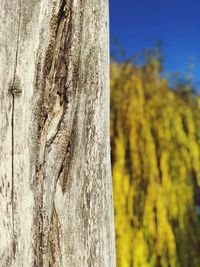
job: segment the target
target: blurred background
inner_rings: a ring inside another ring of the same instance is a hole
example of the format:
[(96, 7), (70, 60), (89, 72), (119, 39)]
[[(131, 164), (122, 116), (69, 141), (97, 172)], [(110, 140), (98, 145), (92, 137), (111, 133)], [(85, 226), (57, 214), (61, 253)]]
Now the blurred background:
[(111, 144), (116, 236), (117, 260), (117, 267), (200, 267), (200, 14), (200, 0), (142, 0), (138, 1), (122, 0), (110, 0), (110, 24), (111, 76), (110, 80), (111, 88)]

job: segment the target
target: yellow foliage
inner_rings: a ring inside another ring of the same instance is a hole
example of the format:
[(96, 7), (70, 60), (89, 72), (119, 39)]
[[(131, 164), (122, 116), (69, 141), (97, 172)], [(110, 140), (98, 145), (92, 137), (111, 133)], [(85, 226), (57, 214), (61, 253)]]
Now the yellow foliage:
[(176, 91), (171, 90), (166, 79), (160, 77), (158, 68), (156, 64), (148, 65), (141, 67), (123, 63), (119, 64), (112, 62), (111, 67), (111, 132), (112, 162), (114, 197), (116, 234), (117, 262), (117, 267), (200, 267), (200, 222), (195, 211), (195, 200), (200, 191), (198, 184), (200, 177), (200, 97), (191, 95), (186, 99)]

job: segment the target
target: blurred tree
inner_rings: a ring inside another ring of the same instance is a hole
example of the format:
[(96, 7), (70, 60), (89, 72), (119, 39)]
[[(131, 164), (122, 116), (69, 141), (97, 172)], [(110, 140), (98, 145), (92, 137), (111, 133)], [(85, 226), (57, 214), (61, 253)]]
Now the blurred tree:
[(113, 178), (115, 211), (117, 258), (117, 267), (200, 267), (200, 223), (199, 219), (200, 193), (199, 187), (200, 178), (200, 99), (198, 95), (193, 94), (193, 88), (188, 84), (176, 85), (175, 91), (171, 89), (166, 78), (160, 77), (161, 65), (160, 56), (148, 52), (148, 60), (144, 66), (138, 67), (130, 63), (111, 63), (111, 137)]

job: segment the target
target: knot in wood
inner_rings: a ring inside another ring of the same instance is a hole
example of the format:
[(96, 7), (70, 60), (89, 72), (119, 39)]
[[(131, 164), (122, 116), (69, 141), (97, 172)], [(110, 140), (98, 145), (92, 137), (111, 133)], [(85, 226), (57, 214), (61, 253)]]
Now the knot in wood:
[(20, 96), (22, 93), (22, 91), (20, 87), (16, 85), (12, 85), (9, 91), (15, 96)]

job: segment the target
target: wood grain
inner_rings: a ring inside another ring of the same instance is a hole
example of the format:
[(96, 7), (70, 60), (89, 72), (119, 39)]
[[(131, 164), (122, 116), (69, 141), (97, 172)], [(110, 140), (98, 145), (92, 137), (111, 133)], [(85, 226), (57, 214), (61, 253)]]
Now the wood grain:
[(109, 119), (109, 62), (108, 39), (108, 0), (73, 0), (69, 1), (31, 0), (15, 0), (11, 1), (1, 0), (0, 6), (0, 131), (0, 266), (34, 266), (115, 267), (115, 254), (112, 191), (110, 164)]

